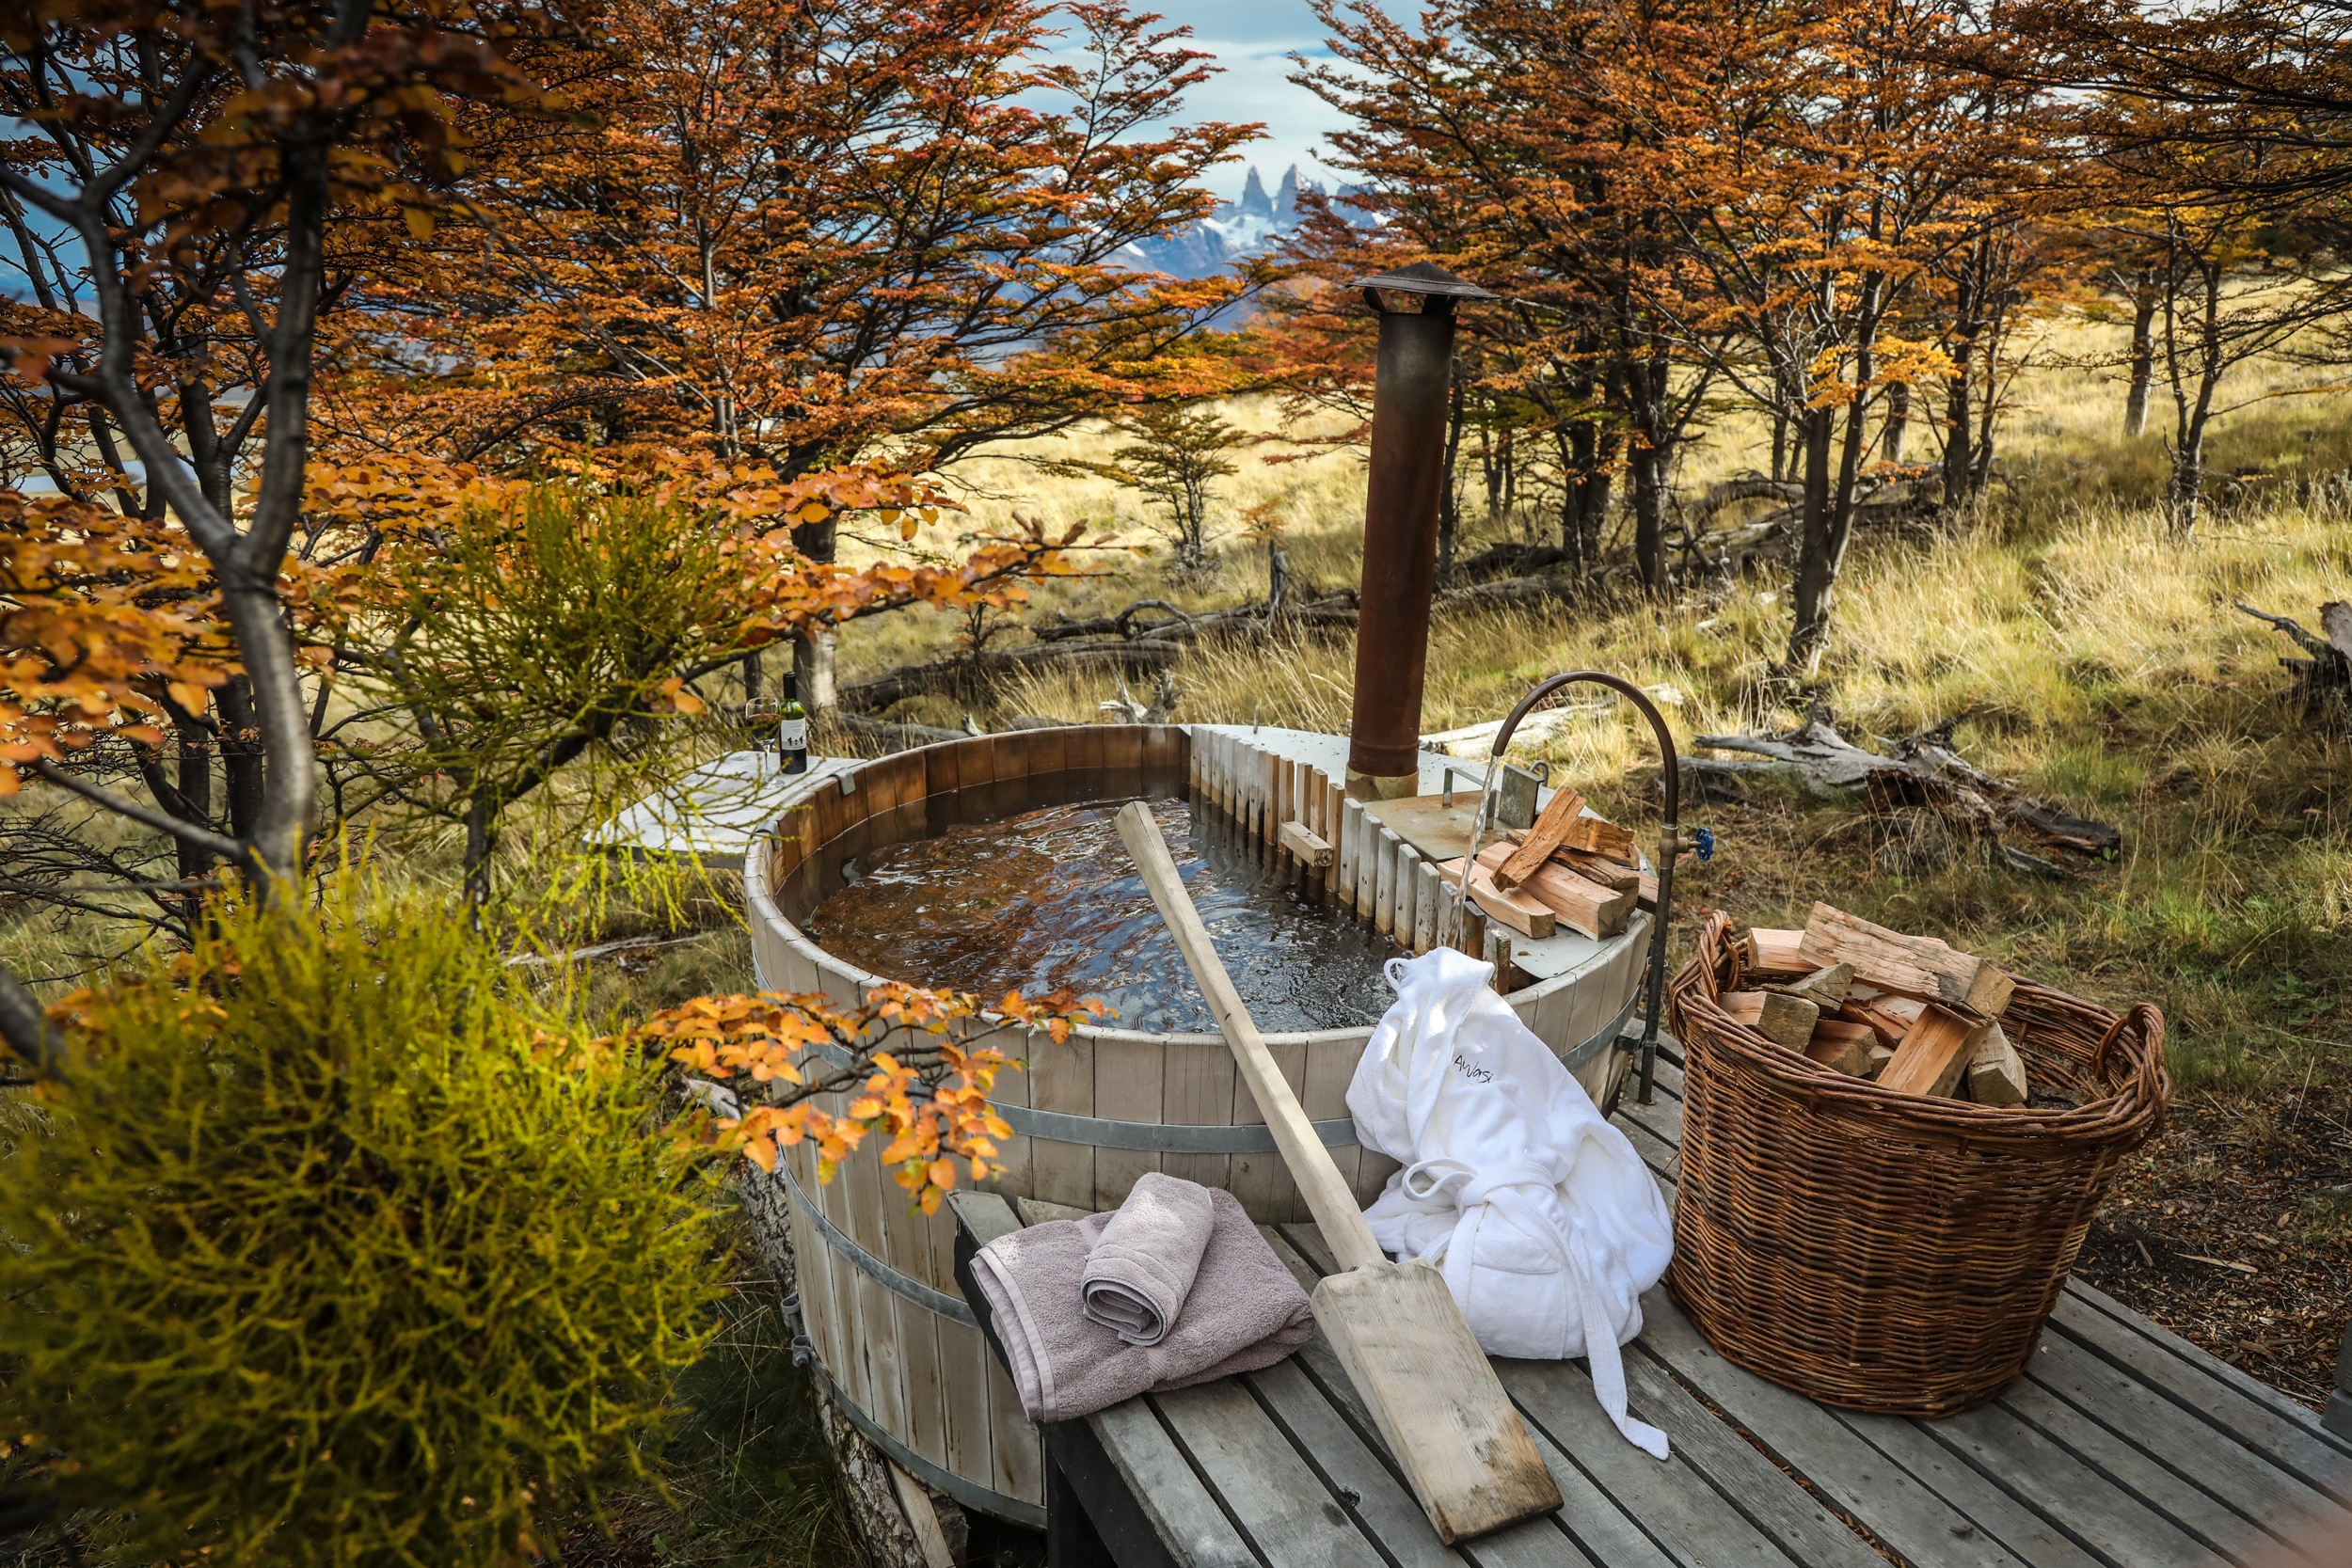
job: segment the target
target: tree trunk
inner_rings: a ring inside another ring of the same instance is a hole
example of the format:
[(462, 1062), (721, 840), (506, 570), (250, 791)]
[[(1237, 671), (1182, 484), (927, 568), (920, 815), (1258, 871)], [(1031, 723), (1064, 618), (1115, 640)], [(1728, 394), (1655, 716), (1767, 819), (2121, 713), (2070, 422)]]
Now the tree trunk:
[(762, 652), (756, 649), (743, 656), (740, 667), (742, 687), (746, 704), (756, 701), (764, 694)]
[(1887, 410), (1883, 420), (1882, 437), (1882, 457), (1888, 463), (1899, 464), (1902, 462), (1910, 412), (1911, 389), (1908, 383), (1898, 382), (1887, 388)]
[(1974, 419), (1972, 411), (1973, 379), (1970, 361), (1972, 345), (1964, 337), (1956, 342), (1953, 356), (1957, 372), (1947, 381), (1946, 442), (1943, 455), (1944, 508), (1947, 514), (1957, 514), (1967, 497), (1973, 465)]
[(2124, 435), (2135, 438), (2145, 434), (2153, 383), (2154, 350), (2153, 327), (2157, 303), (2153, 281), (2145, 281), (2135, 293), (2135, 310), (2130, 346), (2130, 376), (2124, 418)]
[(222, 760), (231, 836), (249, 840), (261, 817), (265, 799), (265, 752), (258, 729), (249, 676), (234, 675), (219, 689), (215, 698), (219, 716), (218, 747)]
[(799, 701), (811, 712), (830, 711), (838, 705), (836, 673), (837, 632), (830, 626), (814, 626), (794, 638), (793, 657)]
[(1795, 612), (1787, 663), (1791, 672), (1810, 669), (1818, 657), (1826, 629), (1835, 571), (1831, 551), (1832, 499), (1831, 453), (1834, 409), (1807, 409), (1799, 421), (1804, 485), (1794, 583)]
[(1645, 444), (1632, 453), (1633, 502), (1635, 524), (1635, 554), (1637, 573), (1645, 590), (1654, 594), (1663, 594), (1667, 587), (1662, 519), (1665, 489), (1660, 454), (1653, 446)]
[(2204, 454), (2203, 446), (2217, 385), (2227, 367), (2227, 353), (2219, 338), (2221, 267), (2217, 261), (2199, 262), (2201, 293), (2195, 363), (2196, 388), (2192, 398), (2183, 384), (2174, 324), (2168, 311), (2168, 356), (2176, 408), (2176, 428), (2167, 501), (2173, 530), (2180, 535), (2191, 534), (2200, 518)]

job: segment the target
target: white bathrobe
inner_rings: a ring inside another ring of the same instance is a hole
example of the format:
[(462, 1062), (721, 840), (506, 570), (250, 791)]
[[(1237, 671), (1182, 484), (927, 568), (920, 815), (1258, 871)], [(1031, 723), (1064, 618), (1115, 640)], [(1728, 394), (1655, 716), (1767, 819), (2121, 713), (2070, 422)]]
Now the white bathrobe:
[(1625, 1437), (1661, 1460), (1668, 1454), (1664, 1433), (1629, 1417), (1619, 1347), (1641, 1332), (1640, 1296), (1662, 1276), (1672, 1253), (1672, 1224), (1657, 1184), (1624, 1134), (1599, 1116), (1588, 1094), (1490, 988), (1491, 966), (1447, 948), (1386, 966), (1397, 1000), (1376, 1027), (1346, 1097), (1360, 1143), (1404, 1164), (1365, 1214), (1377, 1240), (1391, 1254), (1438, 1261), (1478, 1342), (1491, 1354), (1534, 1358), (1587, 1357), (1597, 1400)]

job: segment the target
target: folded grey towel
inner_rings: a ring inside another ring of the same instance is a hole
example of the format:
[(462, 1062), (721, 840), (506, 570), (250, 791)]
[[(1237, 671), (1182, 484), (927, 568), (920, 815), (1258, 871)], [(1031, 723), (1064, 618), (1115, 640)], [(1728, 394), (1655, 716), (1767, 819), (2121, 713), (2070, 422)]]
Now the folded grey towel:
[(1143, 1392), (1177, 1388), (1270, 1365), (1294, 1353), (1311, 1338), (1314, 1326), (1310, 1300), (1228, 1192), (1209, 1190), (1213, 1225), (1184, 1310), (1157, 1345), (1134, 1346), (1085, 1314), (1081, 1285), (1089, 1256), (1115, 1216), (1106, 1213), (1028, 1227), (993, 1240), (974, 1259), (973, 1275), (993, 1310), (993, 1326), (1025, 1412), (1035, 1421), (1063, 1420), (1093, 1413)]
[(1113, 1330), (1128, 1346), (1157, 1345), (1177, 1319), (1192, 1289), (1214, 1227), (1214, 1206), (1209, 1189), (1188, 1180), (1152, 1171), (1141, 1177), (1121, 1207), (1113, 1213), (1089, 1255), (1081, 1280), (1083, 1309), (1089, 1320)]

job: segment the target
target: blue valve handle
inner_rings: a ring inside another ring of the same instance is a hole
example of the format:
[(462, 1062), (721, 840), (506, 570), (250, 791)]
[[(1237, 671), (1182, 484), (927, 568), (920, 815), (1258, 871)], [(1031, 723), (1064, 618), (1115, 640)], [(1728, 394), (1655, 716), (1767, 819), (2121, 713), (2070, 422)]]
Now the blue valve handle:
[(1698, 859), (1702, 862), (1710, 861), (1715, 851), (1716, 846), (1715, 838), (1710, 830), (1703, 827), (1693, 830), (1693, 846)]

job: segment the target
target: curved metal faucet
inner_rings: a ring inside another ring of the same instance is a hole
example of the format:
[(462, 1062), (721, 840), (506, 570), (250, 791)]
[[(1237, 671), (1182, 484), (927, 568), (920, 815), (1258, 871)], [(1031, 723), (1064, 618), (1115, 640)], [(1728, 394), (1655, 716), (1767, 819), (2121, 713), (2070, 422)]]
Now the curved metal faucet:
[(1712, 849), (1711, 834), (1700, 833), (1700, 842), (1683, 843), (1679, 824), (1678, 756), (1664, 719), (1647, 693), (1621, 676), (1587, 669), (1550, 676), (1539, 681), (1504, 719), (1493, 743), (1479, 808), (1473, 816), (1470, 848), (1457, 882), (1457, 908), (1467, 911), (1470, 895), (1467, 881), (1479, 851), (1479, 839), (1489, 810), (1487, 800), (1501, 773), (1500, 763), (1518, 723), (1543, 700), (1567, 685), (1582, 682), (1600, 684), (1631, 701), (1648, 721), (1656, 736), (1663, 763), (1664, 816), (1659, 845), (1657, 911), (1647, 966), (1647, 994), (1640, 1054), (1639, 1104), (1654, 1103), (1654, 1061), (1661, 1011), (1670, 922), (1672, 881), (1676, 861), (1683, 848), (1697, 848), (1705, 859)]

